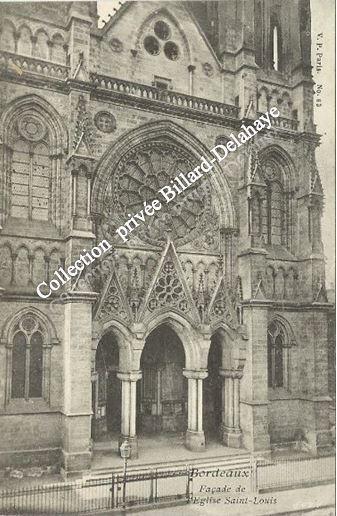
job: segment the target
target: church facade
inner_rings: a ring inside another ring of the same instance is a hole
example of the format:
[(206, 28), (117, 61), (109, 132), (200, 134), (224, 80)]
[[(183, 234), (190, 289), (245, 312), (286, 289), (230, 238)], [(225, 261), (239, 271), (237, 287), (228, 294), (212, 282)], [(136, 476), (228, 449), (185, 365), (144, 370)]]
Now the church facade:
[[(310, 47), (310, 9), (308, 0), (226, 1), (212, 2), (131, 2), (125, 4), (99, 29), (96, 2), (1, 3), (0, 62), (1, 83), (0, 282), (0, 468), (22, 464), (58, 464), (66, 476), (90, 469), (93, 442), (112, 438), (130, 441), (133, 457), (138, 455), (137, 439), (142, 435), (172, 432), (184, 435), (186, 448), (203, 451), (211, 441), (257, 453), (269, 453), (274, 448), (300, 443), (313, 454), (325, 453), (331, 445), (328, 386), (328, 318), (331, 307), (326, 296), (320, 224), (323, 205), (323, 193), (314, 154), (320, 139), (314, 124)], [(115, 230), (155, 198), (158, 190), (181, 172), (192, 170), (215, 144), (222, 144), (273, 106), (281, 112), (269, 130), (262, 131), (222, 161), (190, 193), (182, 194), (130, 234), (125, 244)], [(61, 266), (64, 270), (105, 239), (113, 248), (42, 300), (35, 291), (39, 282), (50, 282)]]

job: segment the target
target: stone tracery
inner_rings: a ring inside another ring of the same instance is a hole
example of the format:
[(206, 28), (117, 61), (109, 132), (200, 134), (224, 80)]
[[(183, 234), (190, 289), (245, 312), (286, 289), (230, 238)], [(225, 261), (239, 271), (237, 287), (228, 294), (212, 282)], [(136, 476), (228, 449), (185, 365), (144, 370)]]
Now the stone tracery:
[[(172, 143), (158, 141), (139, 145), (123, 157), (119, 163), (115, 174), (112, 178), (105, 195), (103, 213), (103, 225), (111, 216), (112, 207), (116, 207), (117, 213), (121, 220), (127, 217), (129, 213), (134, 213), (143, 208), (143, 201), (149, 202), (158, 196), (158, 190), (181, 172), (186, 172), (192, 170), (194, 166), (190, 155), (180, 147)], [(206, 184), (197, 196), (190, 196), (169, 206), (163, 205), (162, 209), (144, 225), (139, 227), (135, 233), (141, 240), (154, 245), (165, 242), (167, 231), (172, 231), (172, 237), (176, 243), (182, 245), (191, 241), (199, 235), (200, 229), (204, 220), (212, 214), (214, 224), (214, 213), (211, 209), (211, 200), (210, 189)]]

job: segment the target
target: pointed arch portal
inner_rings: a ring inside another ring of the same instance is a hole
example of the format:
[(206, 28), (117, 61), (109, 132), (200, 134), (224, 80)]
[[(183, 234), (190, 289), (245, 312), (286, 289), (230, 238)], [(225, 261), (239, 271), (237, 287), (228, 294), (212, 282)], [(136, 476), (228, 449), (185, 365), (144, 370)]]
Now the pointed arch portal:
[(208, 356), (208, 365), (207, 363), (208, 374), (203, 383), (204, 392), (203, 395), (203, 411), (204, 429), (206, 438), (206, 442), (211, 439), (219, 440), (221, 434), (222, 410), (222, 378), (218, 375), (222, 365), (222, 350), (220, 338), (217, 334), (213, 334), (211, 341), (211, 344)]
[(112, 434), (120, 431), (121, 423), (121, 383), (117, 377), (119, 366), (119, 350), (117, 341), (113, 334), (109, 332), (102, 337), (98, 345), (95, 356), (95, 373), (94, 380), (92, 384), (92, 408), (94, 416), (92, 420), (92, 438), (96, 441), (108, 440)]
[(141, 357), (142, 378), (138, 385), (137, 425), (140, 433), (179, 432), (185, 431), (187, 427), (187, 384), (186, 379), (183, 375), (183, 370), (185, 366), (185, 355), (183, 346), (178, 336), (168, 325), (161, 325), (151, 332), (146, 341)]

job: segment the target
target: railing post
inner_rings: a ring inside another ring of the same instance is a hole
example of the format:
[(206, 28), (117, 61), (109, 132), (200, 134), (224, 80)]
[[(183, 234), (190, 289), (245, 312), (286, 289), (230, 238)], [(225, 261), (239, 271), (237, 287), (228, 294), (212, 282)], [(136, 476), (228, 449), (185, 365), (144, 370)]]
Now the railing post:
[(250, 461), (251, 479), (251, 489), (252, 493), (256, 492), (258, 491), (257, 478), (257, 460), (253, 457), (252, 456)]
[(154, 477), (153, 470), (151, 470), (150, 477), (150, 490), (149, 503), (152, 503), (154, 498)]
[(115, 489), (115, 485), (114, 474), (112, 474), (111, 483), (111, 508), (115, 508), (115, 492), (114, 494)]
[(186, 498), (188, 502), (190, 501), (193, 496), (193, 479), (190, 472), (190, 468), (188, 467), (186, 467), (187, 475), (186, 494)]
[(116, 494), (115, 507), (118, 508), (119, 506), (119, 476), (117, 473), (116, 480)]
[(156, 469), (155, 472), (155, 501), (156, 503), (158, 500), (158, 469)]

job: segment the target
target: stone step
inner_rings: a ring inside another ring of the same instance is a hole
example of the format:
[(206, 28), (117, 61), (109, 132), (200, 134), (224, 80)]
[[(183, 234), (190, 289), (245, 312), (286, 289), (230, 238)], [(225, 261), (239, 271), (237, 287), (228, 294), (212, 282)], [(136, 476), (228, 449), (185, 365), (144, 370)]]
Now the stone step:
[[(223, 467), (227, 468), (231, 467), (235, 468), (242, 467), (249, 467), (252, 455), (248, 454), (234, 454), (229, 456), (223, 457), (218, 456), (201, 458), (201, 457), (173, 461), (169, 461), (153, 463), (154, 462), (134, 465), (128, 464), (128, 473), (136, 473), (147, 472), (152, 469), (162, 470), (173, 469), (175, 470), (184, 469), (188, 466), (197, 466), (203, 469), (208, 468)], [(98, 468), (90, 471), (90, 478), (110, 476), (112, 473), (117, 474), (121, 474), (124, 468), (120, 466), (107, 468)]]

